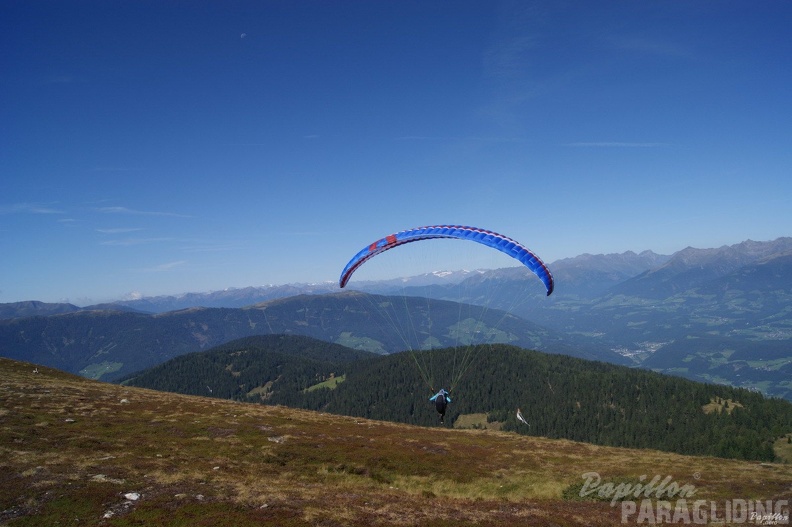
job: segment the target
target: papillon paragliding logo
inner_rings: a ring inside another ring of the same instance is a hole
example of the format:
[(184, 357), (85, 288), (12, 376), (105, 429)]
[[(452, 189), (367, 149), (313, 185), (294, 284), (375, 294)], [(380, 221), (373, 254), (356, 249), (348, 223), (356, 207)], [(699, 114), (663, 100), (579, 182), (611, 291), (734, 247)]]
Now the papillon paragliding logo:
[[(548, 297), (554, 291), (554, 279), (549, 269), (537, 255), (517, 241), (492, 231), (474, 227), (455, 225), (435, 225), (405, 230), (384, 237), (362, 248), (345, 266), (340, 276), (339, 285), (342, 289), (349, 283), (352, 275), (373, 258), (387, 251), (413, 242), (449, 239), (475, 242), (511, 257), (537, 277), (544, 285)], [(422, 351), (439, 347), (440, 339), (417, 334), (420, 326), (438, 326), (437, 320), (416, 320), (410, 312), (412, 304), (405, 299), (408, 295), (414, 298), (421, 295), (411, 292), (397, 297), (405, 300), (401, 304), (378, 297), (369, 301), (369, 307), (378, 313), (382, 321), (399, 334), (405, 348), (410, 354), (427, 386), (434, 392), (434, 377), (429, 359)], [(454, 356), (449, 386), (452, 391), (472, 364), (482, 345), (504, 341), (497, 341), (497, 322), (493, 324), (489, 320), (503, 320), (510, 314), (499, 307), (495, 309), (498, 314), (488, 312), (489, 304), (469, 309), (464, 317), (460, 316), (457, 326), (464, 327), (466, 336), (459, 337), (459, 343), (449, 345), (459, 353)], [(421, 309), (422, 316), (439, 311), (437, 304), (428, 304)], [(455, 262), (462, 268), (467, 262)], [(447, 331), (458, 335), (463, 331)]]

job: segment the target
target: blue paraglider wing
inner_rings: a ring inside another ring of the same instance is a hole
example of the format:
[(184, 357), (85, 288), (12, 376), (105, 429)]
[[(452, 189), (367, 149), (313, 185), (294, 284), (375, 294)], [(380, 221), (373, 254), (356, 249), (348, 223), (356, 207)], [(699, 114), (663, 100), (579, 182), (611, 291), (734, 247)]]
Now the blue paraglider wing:
[(360, 251), (351, 259), (342, 272), (339, 282), (341, 288), (345, 287), (351, 276), (361, 265), (373, 257), (385, 251), (404, 244), (417, 241), (440, 238), (449, 238), (474, 241), (498, 250), (516, 259), (535, 273), (544, 284), (546, 288), (548, 297), (553, 291), (554, 287), (553, 277), (550, 271), (540, 258), (527, 248), (514, 240), (494, 232), (474, 227), (450, 225), (440, 225), (423, 227), (402, 231), (385, 237), (371, 244)]

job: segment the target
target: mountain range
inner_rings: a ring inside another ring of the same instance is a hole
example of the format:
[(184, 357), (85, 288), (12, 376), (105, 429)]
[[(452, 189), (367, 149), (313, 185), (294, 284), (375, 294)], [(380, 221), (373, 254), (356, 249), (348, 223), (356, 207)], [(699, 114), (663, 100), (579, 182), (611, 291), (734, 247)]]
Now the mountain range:
[[(792, 237), (765, 242), (749, 241), (713, 249), (686, 248), (668, 257), (651, 252), (577, 256), (550, 264), (557, 286), (552, 296), (546, 297), (534, 278), (519, 268), (435, 273), (389, 281), (349, 284), (359, 291), (389, 296), (409, 296), (483, 307), (486, 311), (503, 310), (510, 318), (527, 321), (523, 329), (505, 341), (530, 348), (643, 367), (694, 379), (757, 389), (768, 395), (792, 398)], [(137, 299), (82, 308), (68, 304), (15, 303), (0, 306), (0, 355), (25, 358), (103, 379), (130, 372), (133, 364), (144, 368), (181, 353), (202, 350), (222, 342), (260, 332), (290, 331), (384, 354), (406, 348), (402, 336), (389, 334), (393, 329), (379, 326), (363, 329), (365, 316), (350, 316), (362, 303), (349, 303), (354, 297), (339, 294), (336, 283), (241, 288), (217, 292)], [(444, 329), (454, 324), (451, 305), (444, 304)], [(437, 346), (454, 344), (450, 329)], [(340, 325), (352, 322), (358, 326), (351, 332)], [(427, 301), (414, 300), (414, 309)]]
[(243, 308), (193, 308), (157, 314), (104, 310), (86, 310), (47, 316), (22, 318), (0, 321), (0, 356), (51, 366), (88, 377), (109, 381), (189, 352), (205, 350), (231, 340), (253, 335), (272, 334), (292, 334), (308, 336), (362, 350), (383, 354), (405, 350), (471, 344), (481, 340), (508, 342), (522, 347), (612, 362), (624, 361), (622, 357), (606, 350), (576, 348), (561, 334), (506, 313), (477, 306), (416, 297), (389, 297), (351, 291), (324, 295), (301, 295), (279, 299)]

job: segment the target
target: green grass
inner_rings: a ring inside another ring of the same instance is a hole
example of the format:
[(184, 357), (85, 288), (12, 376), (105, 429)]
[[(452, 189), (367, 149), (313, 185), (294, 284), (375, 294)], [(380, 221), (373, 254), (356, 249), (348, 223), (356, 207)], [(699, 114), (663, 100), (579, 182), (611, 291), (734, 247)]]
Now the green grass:
[(120, 370), (123, 366), (123, 363), (115, 362), (111, 362), (103, 361), (105, 362), (91, 364), (79, 372), (81, 376), (91, 379), (100, 379), (102, 375)]
[[(419, 427), (284, 408), (165, 393), (92, 381), (39, 366), (37, 375), (31, 365), (0, 358), (0, 524), (6, 527), (64, 525), (115, 527), (139, 525), (178, 526), (357, 526), (372, 525), (465, 526), (622, 525), (619, 508), (599, 499), (568, 499), (584, 473), (595, 471), (610, 482), (637, 481), (642, 475), (671, 474), (680, 484), (695, 483), (699, 499), (790, 499), (789, 466), (688, 456), (645, 450), (621, 449), (486, 430), (457, 430)], [(129, 492), (140, 493), (138, 501), (125, 498)]]
[(340, 383), (344, 382), (346, 378), (345, 374), (340, 376), (327, 379), (326, 380), (311, 386), (306, 389), (305, 391), (309, 392), (323, 388), (330, 389), (335, 389)]
[(349, 347), (353, 349), (369, 351), (373, 353), (384, 354), (388, 354), (382, 342), (366, 337), (360, 337), (354, 336), (349, 332), (342, 332), (335, 342), (337, 344)]

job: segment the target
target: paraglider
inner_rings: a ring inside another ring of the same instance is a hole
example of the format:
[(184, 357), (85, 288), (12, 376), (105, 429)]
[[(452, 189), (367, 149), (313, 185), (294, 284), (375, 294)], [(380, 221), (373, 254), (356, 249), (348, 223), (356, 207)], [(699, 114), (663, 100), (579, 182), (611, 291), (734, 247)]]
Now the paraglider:
[(340, 288), (344, 288), (352, 275), (360, 266), (373, 257), (385, 251), (404, 244), (417, 241), (441, 238), (450, 238), (474, 241), (498, 250), (516, 259), (530, 269), (544, 283), (548, 297), (554, 290), (554, 281), (550, 271), (540, 258), (527, 248), (516, 241), (497, 233), (480, 228), (454, 225), (440, 225), (415, 228), (392, 234), (373, 243), (358, 252), (348, 263), (342, 272), (339, 281)]
[(528, 422), (525, 419), (520, 409), (521, 408), (518, 408), (516, 414), (516, 419), (526, 425), (530, 426)]
[[(384, 237), (363, 248), (351, 258), (342, 271), (339, 280), (339, 288), (344, 288), (358, 268), (379, 254), (402, 245), (425, 240), (452, 239), (472, 241), (503, 253), (519, 262), (544, 284), (547, 296), (551, 295), (554, 289), (554, 279), (549, 269), (537, 255), (517, 241), (495, 232), (475, 227), (456, 225), (434, 225), (405, 230)], [(416, 326), (410, 312), (406, 309), (407, 303), (397, 307), (394, 302), (370, 301), (373, 309), (400, 335), (426, 386), (434, 391), (433, 374), (416, 349), (431, 349), (438, 340), (427, 337), (417, 338)], [(464, 331), (457, 329), (455, 334), (463, 346), (457, 345), (458, 352), (454, 360), (450, 389), (453, 391), (463, 376), (472, 365), (476, 355), (483, 347), (476, 345), (475, 338), (486, 330), (488, 342), (494, 342), (497, 326), (488, 328), (481, 322), (489, 307), (485, 305), (474, 315), (462, 316), (463, 308), (459, 309), (457, 328), (472, 328), (469, 334), (474, 337), (464, 341)], [(452, 401), (448, 391), (442, 389), (429, 399), (433, 402), (440, 417), (440, 423), (444, 423), (445, 408)], [(433, 326), (430, 318), (424, 328)]]
[(436, 409), (439, 414), (440, 418), (440, 423), (443, 424), (444, 422), (444, 417), (447, 405), (447, 404), (451, 402), (450, 394), (442, 387), (436, 394), (428, 400), (435, 402)]

